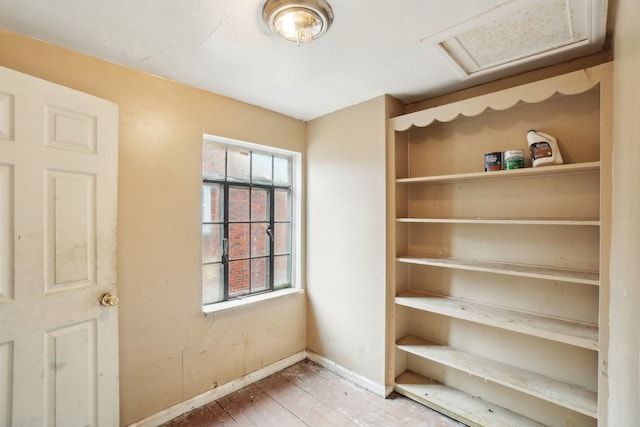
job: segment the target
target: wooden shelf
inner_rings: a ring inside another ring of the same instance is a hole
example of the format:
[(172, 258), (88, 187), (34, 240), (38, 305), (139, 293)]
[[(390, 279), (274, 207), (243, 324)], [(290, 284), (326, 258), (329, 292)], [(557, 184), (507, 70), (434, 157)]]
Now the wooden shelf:
[(397, 258), (397, 262), (466, 270), (484, 272), (516, 276), (559, 281), (577, 283), (599, 286), (599, 273), (597, 272), (540, 266), (524, 264), (507, 263), (446, 257), (430, 257), (408, 256), (402, 256)]
[(410, 371), (406, 371), (396, 379), (395, 391), (417, 401), (435, 410), (460, 421), (469, 426), (474, 427), (498, 426), (507, 427), (544, 427), (543, 425), (477, 397), (473, 397), (463, 392), (423, 377)]
[(554, 218), (542, 219), (544, 218), (454, 218), (396, 218), (397, 223), (417, 223), (468, 224), (491, 225), (537, 225), (548, 226), (552, 225), (557, 226), (599, 226), (601, 222), (597, 219), (576, 219)]
[(521, 333), (592, 350), (598, 350), (598, 327), (595, 325), (513, 310), (475, 302), (454, 298), (413, 291), (408, 291), (396, 296), (395, 301), (398, 305), (469, 321)]
[(412, 336), (406, 336), (397, 341), (397, 347), (402, 350), (426, 359), (448, 366), (484, 379), (559, 405), (593, 418), (597, 418), (597, 393), (578, 386), (561, 382), (539, 374), (491, 360), (449, 347), (437, 344)]
[(405, 183), (409, 184), (416, 183), (447, 183), (471, 181), (483, 181), (499, 179), (548, 176), (577, 174), (594, 173), (598, 173), (600, 169), (600, 161), (591, 162), (559, 165), (553, 165), (534, 168), (527, 168), (488, 172), (479, 172), (459, 174), (431, 176), (404, 178), (395, 179), (397, 183)]

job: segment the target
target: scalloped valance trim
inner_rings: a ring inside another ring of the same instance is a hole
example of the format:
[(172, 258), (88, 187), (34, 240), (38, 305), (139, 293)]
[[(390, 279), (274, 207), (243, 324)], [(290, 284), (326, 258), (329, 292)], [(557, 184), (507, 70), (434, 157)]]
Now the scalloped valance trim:
[(557, 95), (574, 95), (586, 92), (598, 85), (603, 79), (604, 75), (610, 72), (611, 68), (610, 64), (602, 64), (597, 66), (549, 78), (475, 97), (438, 106), (396, 117), (390, 119), (390, 127), (396, 131), (403, 131), (408, 129), (412, 126), (427, 127), (435, 121), (444, 122), (449, 122), (460, 116), (472, 117), (481, 114), (487, 109), (498, 110), (506, 110), (519, 102), (530, 103), (538, 103)]

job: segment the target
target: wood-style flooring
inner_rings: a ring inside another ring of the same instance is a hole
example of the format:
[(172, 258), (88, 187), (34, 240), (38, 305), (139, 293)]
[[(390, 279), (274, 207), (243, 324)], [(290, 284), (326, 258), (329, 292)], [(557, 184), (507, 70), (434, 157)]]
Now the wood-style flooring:
[(406, 426), (435, 427), (462, 427), (462, 424), (394, 392), (386, 400), (325, 369), (312, 362), (306, 360), (211, 403), (191, 411), (166, 423), (163, 427), (299, 427), (307, 426), (328, 427), (349, 427), (358, 426), (383, 427)]

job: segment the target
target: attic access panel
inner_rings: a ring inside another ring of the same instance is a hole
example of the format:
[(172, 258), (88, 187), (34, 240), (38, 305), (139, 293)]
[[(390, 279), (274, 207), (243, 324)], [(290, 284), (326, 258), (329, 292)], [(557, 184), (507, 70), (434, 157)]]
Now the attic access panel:
[(605, 37), (607, 0), (510, 0), (502, 4), (433, 36), (423, 38), (422, 42), (435, 45), (465, 77), (547, 57), (565, 51), (578, 48), (596, 51), (601, 49)]

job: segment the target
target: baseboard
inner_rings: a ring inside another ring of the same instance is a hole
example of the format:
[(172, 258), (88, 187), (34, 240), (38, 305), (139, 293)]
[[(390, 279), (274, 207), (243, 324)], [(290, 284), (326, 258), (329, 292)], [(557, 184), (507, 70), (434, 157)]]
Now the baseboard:
[(155, 427), (194, 409), (214, 401), (282, 370), (297, 363), (306, 359), (307, 355), (307, 351), (302, 351), (261, 369), (252, 372), (240, 378), (220, 386), (166, 409), (156, 413), (135, 423), (129, 425), (129, 427)]
[(381, 397), (387, 397), (393, 390), (393, 386), (385, 386), (374, 382), (369, 379), (346, 368), (329, 359), (307, 350), (295, 354), (266, 367), (250, 373), (242, 377), (208, 391), (171, 407), (158, 412), (137, 422), (130, 424), (129, 427), (155, 427), (173, 419), (185, 413), (214, 401), (271, 375), (281, 371), (297, 363), (307, 359), (344, 378), (364, 388)]
[(387, 397), (393, 390), (393, 386), (386, 386), (376, 383), (371, 380), (344, 367), (329, 359), (307, 350), (307, 358), (328, 370), (362, 387), (381, 397)]

